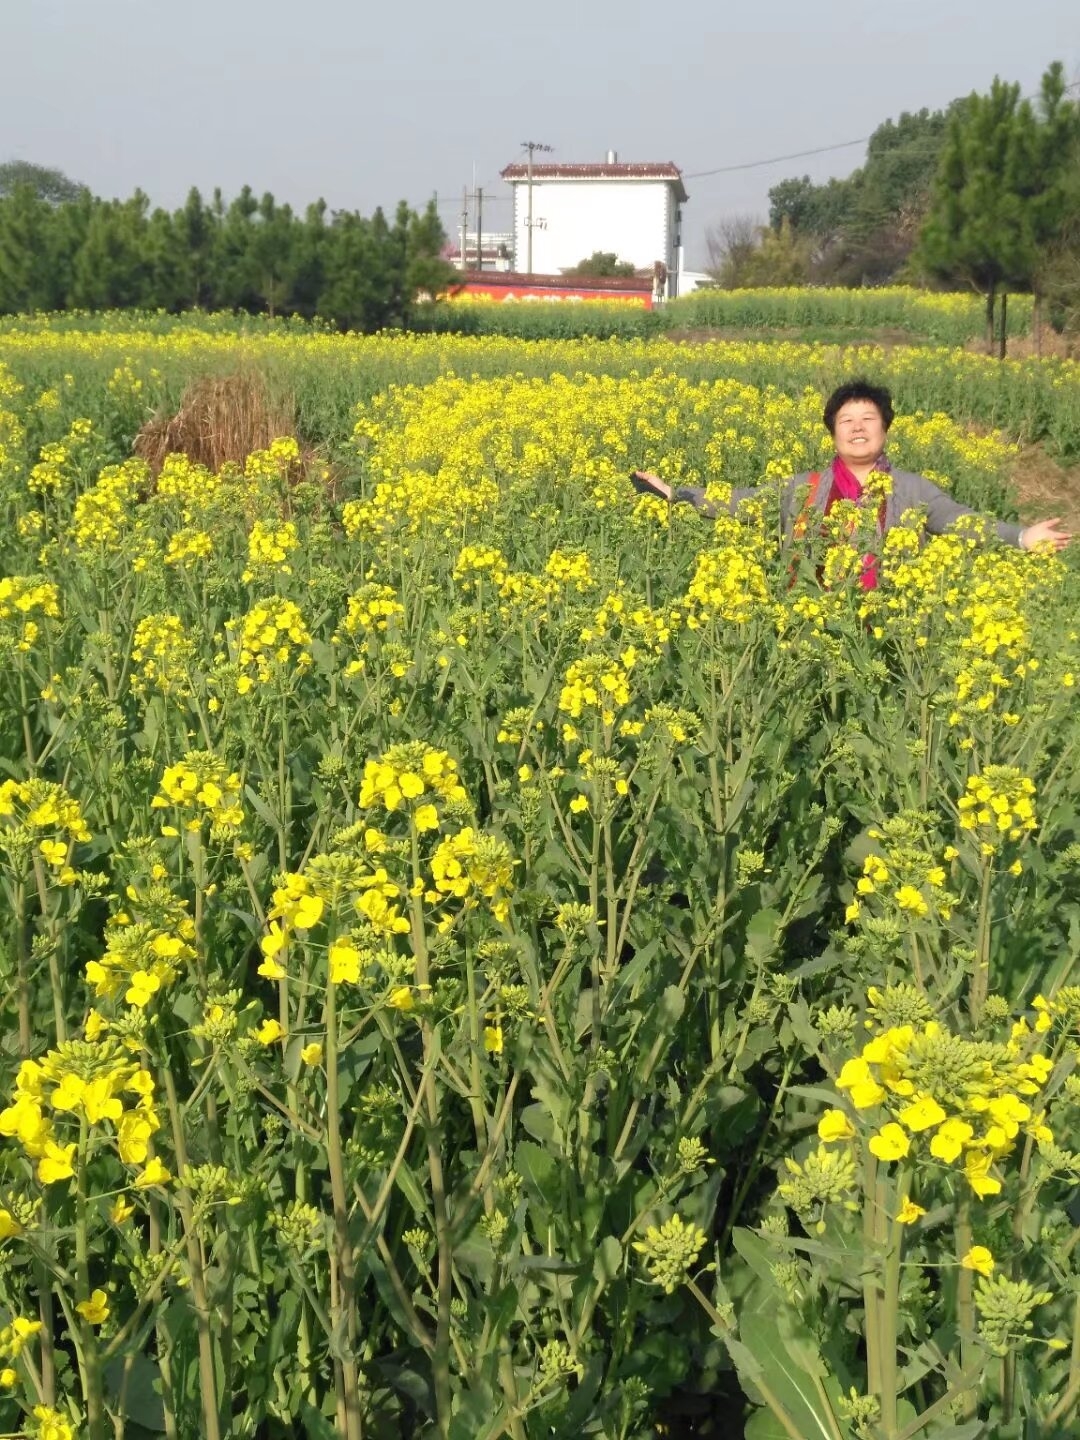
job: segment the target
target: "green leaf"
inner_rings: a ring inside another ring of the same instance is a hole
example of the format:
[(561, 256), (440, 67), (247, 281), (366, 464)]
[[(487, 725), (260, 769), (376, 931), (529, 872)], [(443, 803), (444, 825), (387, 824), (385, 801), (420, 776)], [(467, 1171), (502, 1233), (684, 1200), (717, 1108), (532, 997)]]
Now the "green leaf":
[(789, 1310), (770, 1314), (759, 1310), (743, 1314), (740, 1325), (740, 1339), (753, 1354), (759, 1371), (758, 1382), (747, 1380), (750, 1390), (765, 1386), (790, 1419), (801, 1440), (836, 1440), (837, 1435), (847, 1436), (848, 1432), (814, 1383), (814, 1376), (825, 1376), (824, 1363), (810, 1333)]
[(744, 1431), (745, 1440), (792, 1440), (790, 1432), (776, 1416), (769, 1409), (758, 1409), (747, 1420)]
[(593, 1265), (593, 1276), (604, 1287), (619, 1274), (623, 1259), (623, 1249), (618, 1239), (613, 1236), (606, 1236), (597, 1247)]
[(665, 1025), (675, 1025), (685, 1011), (686, 1001), (685, 993), (676, 985), (669, 985), (664, 991), (659, 1003), (659, 1015)]
[(515, 1149), (514, 1163), (532, 1199), (539, 1201), (542, 1206), (550, 1210), (557, 1208), (561, 1191), (557, 1162), (550, 1153), (529, 1142), (522, 1142)]
[(497, 1428), (492, 1423), (504, 1414), (504, 1407), (497, 1406), (492, 1389), (482, 1380), (475, 1380), (469, 1388), (459, 1391), (455, 1398), (455, 1412), (451, 1420), (449, 1431), (450, 1440), (477, 1440), (492, 1433), (496, 1435), (502, 1433), (501, 1427)]
[(553, 1139), (555, 1132), (555, 1122), (549, 1110), (540, 1104), (535, 1103), (523, 1108), (520, 1117), (520, 1122), (524, 1130), (538, 1140), (546, 1142)]
[(555, 1274), (579, 1274), (586, 1268), (581, 1263), (569, 1261), (560, 1256), (540, 1255), (519, 1256), (514, 1262), (514, 1269)]
[(307, 1401), (301, 1401), (300, 1413), (305, 1435), (310, 1440), (337, 1440), (338, 1433), (335, 1425), (325, 1416)]
[(758, 963), (765, 963), (773, 954), (776, 947), (781, 917), (777, 911), (767, 908), (756, 913), (748, 923), (746, 931), (746, 952), (749, 958)]
[(136, 1354), (131, 1359), (130, 1368), (125, 1379), (124, 1361), (118, 1358), (107, 1367), (105, 1378), (107, 1387), (111, 1393), (110, 1404), (114, 1409), (122, 1387), (124, 1400), (122, 1414), (130, 1427), (137, 1425), (149, 1432), (162, 1434), (165, 1430), (164, 1410), (161, 1395), (161, 1377), (158, 1365), (142, 1355)]
[(246, 785), (244, 790), (245, 798), (262, 820), (272, 829), (276, 831), (279, 825), (279, 820), (269, 806), (251, 785)]
[(930, 1426), (920, 1434), (927, 1440), (988, 1440), (989, 1433), (984, 1422), (978, 1420), (974, 1420), (962, 1425)]

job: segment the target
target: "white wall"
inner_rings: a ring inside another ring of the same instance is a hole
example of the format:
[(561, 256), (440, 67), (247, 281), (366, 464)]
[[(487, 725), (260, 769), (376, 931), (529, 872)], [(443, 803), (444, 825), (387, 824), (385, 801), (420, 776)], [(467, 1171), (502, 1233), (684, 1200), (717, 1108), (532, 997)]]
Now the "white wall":
[[(670, 183), (661, 181), (581, 180), (533, 180), (533, 228), (532, 273), (554, 275), (597, 252), (611, 252), (638, 268), (651, 267), (658, 259), (668, 266), (673, 284), (675, 278), (674, 229), (675, 204)], [(528, 184), (514, 181), (515, 268), (523, 273), (528, 267)]]

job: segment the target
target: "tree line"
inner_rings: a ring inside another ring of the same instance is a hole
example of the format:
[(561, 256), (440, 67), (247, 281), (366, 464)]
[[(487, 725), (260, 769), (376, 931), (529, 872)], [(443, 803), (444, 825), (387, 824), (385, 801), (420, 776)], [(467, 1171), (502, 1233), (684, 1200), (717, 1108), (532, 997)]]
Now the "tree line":
[(133, 307), (177, 312), (192, 308), (322, 317), (348, 328), (368, 331), (407, 324), (418, 295), (441, 292), (456, 272), (440, 257), (447, 239), (433, 202), (419, 213), (401, 201), (391, 219), (379, 208), (368, 218), (354, 211), (330, 211), (321, 199), (299, 214), (267, 193), (258, 198), (247, 185), (228, 204), (217, 189), (208, 203), (196, 188), (176, 211), (153, 207), (141, 190), (125, 200), (105, 200), (58, 172), (21, 162), (0, 166), (0, 313)]
[(961, 98), (942, 110), (904, 114), (879, 126), (868, 142), (866, 162), (849, 177), (816, 184), (807, 176), (786, 179), (771, 189), (768, 224), (735, 216), (709, 232), (711, 273), (727, 288), (815, 283), (848, 285), (879, 284), (898, 280), (973, 288), (987, 297), (988, 328), (993, 329), (995, 307), (1010, 290), (1031, 293), (1047, 301), (1057, 320), (1080, 319), (1080, 102), (1072, 98), (1061, 63), (1048, 67), (1035, 100), (1022, 97), (1020, 86), (995, 79), (989, 93)]

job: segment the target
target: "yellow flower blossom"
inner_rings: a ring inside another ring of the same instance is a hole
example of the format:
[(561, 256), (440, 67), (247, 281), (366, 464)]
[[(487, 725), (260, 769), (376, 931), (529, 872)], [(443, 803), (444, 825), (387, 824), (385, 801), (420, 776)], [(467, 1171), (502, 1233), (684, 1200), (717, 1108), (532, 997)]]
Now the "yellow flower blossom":
[(893, 1122), (888, 1122), (869, 1142), (869, 1150), (880, 1160), (889, 1162), (904, 1158), (910, 1151), (910, 1139), (901, 1126)]
[(841, 1109), (830, 1109), (819, 1120), (817, 1134), (824, 1143), (835, 1143), (852, 1139), (856, 1133), (855, 1127), (848, 1115)]
[(898, 1224), (910, 1225), (915, 1223), (927, 1213), (925, 1208), (914, 1202), (907, 1196), (903, 1202), (900, 1210), (895, 1218)]
[(79, 1302), (76, 1306), (76, 1310), (90, 1325), (97, 1326), (103, 1324), (108, 1317), (110, 1310), (106, 1293), (103, 1289), (93, 1289), (90, 1299)]
[(980, 1245), (976, 1245), (971, 1247), (961, 1259), (960, 1263), (963, 1268), (973, 1270), (984, 1276), (991, 1275), (995, 1267), (994, 1257), (988, 1248)]

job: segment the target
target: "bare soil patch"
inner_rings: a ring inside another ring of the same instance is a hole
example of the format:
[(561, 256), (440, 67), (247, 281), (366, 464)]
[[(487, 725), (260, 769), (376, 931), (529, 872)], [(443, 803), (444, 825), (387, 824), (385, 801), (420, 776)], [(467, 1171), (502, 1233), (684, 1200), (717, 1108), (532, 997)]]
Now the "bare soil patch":
[(1021, 518), (1026, 521), (1059, 516), (1068, 527), (1080, 534), (1080, 466), (1064, 466), (1047, 454), (1041, 446), (1033, 445), (1024, 448), (1012, 466), (1011, 477), (1017, 491)]

